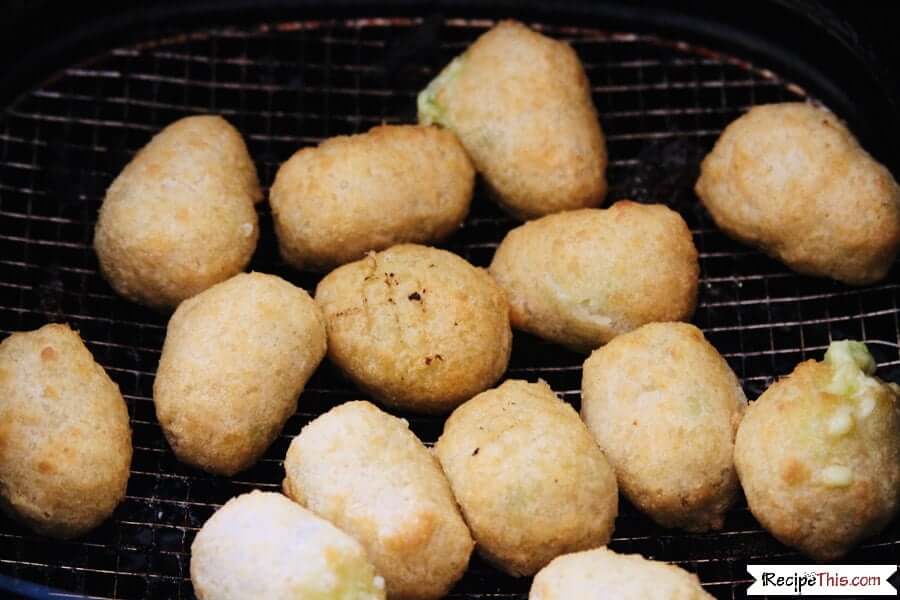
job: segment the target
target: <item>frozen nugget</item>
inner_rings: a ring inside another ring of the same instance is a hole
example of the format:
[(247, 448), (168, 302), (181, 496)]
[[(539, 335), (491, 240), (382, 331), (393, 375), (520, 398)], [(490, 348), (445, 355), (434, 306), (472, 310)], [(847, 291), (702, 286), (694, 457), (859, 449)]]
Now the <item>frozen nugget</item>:
[(447, 421), (435, 450), (482, 555), (513, 576), (532, 575), (560, 554), (592, 548), (606, 544), (611, 536), (618, 507), (618, 493), (614, 474), (602, 452), (572, 407), (559, 400), (545, 382), (529, 383), (519, 380), (508, 380), (498, 387), (482, 393), (458, 408)]
[(873, 283), (885, 277), (900, 246), (900, 188), (890, 172), (863, 149), (845, 125), (826, 109), (803, 103), (782, 103), (755, 107), (727, 127), (708, 156), (703, 161), (696, 192), (719, 227), (731, 237), (757, 247), (800, 273), (831, 278), (852, 285)]
[(308, 424), (292, 442), (285, 458), (285, 493), (317, 514), (333, 523), (362, 543), (379, 573), (384, 577), (388, 596), (393, 600), (424, 600), (442, 598), (465, 571), (474, 544), (441, 468), (430, 452), (410, 430), (406, 422), (383, 412), (369, 402), (357, 401), (340, 405)]
[(215, 474), (232, 475), (254, 464), (278, 435), (288, 418), (296, 411), (299, 394), (325, 354), (326, 332), (321, 312), (306, 292), (275, 276), (258, 273), (242, 273), (180, 304), (170, 320), (154, 385), (154, 401), (158, 420), (168, 441), (179, 460)]
[(559, 211), (598, 206), (603, 200), (607, 190), (605, 175), (607, 160), (605, 141), (592, 100), (590, 85), (578, 56), (570, 46), (537, 33), (518, 22), (504, 21), (483, 35), (461, 55), (455, 58), (418, 96), (419, 122), (426, 124), (436, 123), (449, 129), (456, 134), (503, 208), (516, 217), (528, 219)]
[(94, 243), (102, 272), (112, 287), (127, 299), (157, 308), (169, 308), (244, 269), (254, 251), (259, 233), (254, 203), (262, 198), (255, 168), (241, 136), (228, 122), (217, 116), (193, 116), (176, 121), (157, 134), (130, 162), (109, 187), (96, 223)]
[(65, 324), (49, 324), (35, 331), (12, 334), (0, 344), (0, 508), (11, 516), (20, 519), (38, 533), (59, 538), (71, 538), (87, 532), (108, 518), (125, 495), (132, 453), (128, 411), (117, 386), (97, 363), (78, 335)]
[(494, 384), (506, 369), (510, 354), (511, 336), (507, 302), (502, 290), (487, 273), (450, 252), (418, 245), (399, 245), (338, 268), (320, 281), (316, 291), (316, 300), (322, 308), (327, 322), (329, 357), (349, 378), (379, 401), (395, 407), (426, 413), (448, 412), (464, 401)]
[(278, 493), (254, 491), (231, 499), (208, 520), (199, 531), (191, 547), (190, 576), (198, 600), (385, 600), (384, 581), (377, 573), (359, 543), (342, 531)]
[(678, 527), (697, 532), (721, 528), (725, 514), (738, 494), (738, 482), (733, 462), (734, 437), (747, 403), (737, 378), (723, 358), (695, 326), (684, 323), (652, 323), (620, 336), (596, 351), (584, 362), (581, 414), (615, 471), (620, 488), (635, 505), (663, 526)]
[(650, 322), (688, 320), (696, 305), (699, 272), (698, 255), (689, 229), (679, 214), (663, 206), (620, 201), (606, 209), (587, 209), (546, 216), (511, 230), (497, 249), (489, 270), (508, 294), (512, 326), (579, 351), (589, 351), (624, 333)]
[(823, 363), (811, 360), (799, 364), (790, 375), (774, 383), (751, 405), (739, 428), (735, 448), (735, 464), (752, 514), (780, 541), (824, 562), (838, 559), (862, 539), (880, 532), (897, 514), (900, 497), (900, 407), (897, 384), (888, 384), (874, 376), (875, 363), (864, 344), (853, 341), (831, 342)]
[(280, 168), (270, 193), (270, 201), (282, 258), (299, 269), (327, 270), (363, 257), (368, 250), (379, 251), (402, 242), (435, 243), (444, 239), (459, 227), (468, 212), (474, 184), (474, 170), (463, 148), (452, 133), (435, 127), (409, 126), (378, 126), (364, 134), (332, 138), (315, 147), (301, 149)]
[(529, 600), (690, 600), (713, 600), (712, 596), (704, 591), (695, 575), (673, 565), (646, 559), (637, 554), (619, 554), (605, 547), (592, 550), (565, 555), (555, 559), (535, 576), (529, 595)]

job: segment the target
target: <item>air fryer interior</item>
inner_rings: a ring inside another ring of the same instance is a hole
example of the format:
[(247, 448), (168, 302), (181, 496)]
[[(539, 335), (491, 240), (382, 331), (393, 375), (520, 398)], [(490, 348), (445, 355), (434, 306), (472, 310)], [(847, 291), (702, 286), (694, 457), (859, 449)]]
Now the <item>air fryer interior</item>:
[[(279, 165), (297, 149), (331, 136), (364, 131), (376, 124), (413, 122), (416, 94), (439, 69), (496, 21), (475, 12), (445, 10), (444, 16), (388, 14), (305, 18), (300, 10), (296, 18), (228, 20), (131, 29), (130, 39), (62, 67), (11, 101), (0, 113), (0, 332), (34, 329), (50, 321), (66, 321), (79, 330), (95, 356), (121, 387), (131, 414), (135, 450), (127, 497), (107, 523), (79, 540), (60, 542), (37, 536), (6, 517), (0, 517), (0, 573), (85, 596), (105, 598), (193, 598), (188, 571), (191, 541), (198, 528), (228, 498), (255, 488), (278, 490), (283, 476), (281, 462), (289, 442), (305, 423), (340, 402), (363, 397), (325, 361), (311, 380), (282, 435), (257, 466), (232, 478), (214, 477), (178, 464), (167, 446), (153, 413), (152, 384), (168, 318), (117, 297), (99, 274), (91, 243), (95, 217), (106, 187), (138, 148), (167, 123), (192, 113), (221, 113), (244, 134), (264, 185), (270, 184)], [(805, 358), (820, 358), (830, 339), (865, 339), (887, 379), (899, 380), (897, 296), (900, 272), (895, 268), (884, 283), (860, 288), (799, 276), (755, 250), (732, 241), (717, 230), (692, 192), (699, 162), (724, 126), (754, 104), (799, 100), (821, 101), (855, 124), (860, 123), (862, 108), (845, 115), (843, 98), (826, 94), (835, 85), (814, 87), (817, 77), (794, 80), (789, 61), (767, 60), (756, 47), (743, 53), (732, 47), (741, 40), (704, 42), (699, 34), (652, 33), (653, 25), (624, 29), (619, 22), (560, 15), (531, 24), (546, 34), (571, 42), (585, 65), (608, 141), (610, 198), (664, 203), (679, 211), (691, 227), (701, 258), (700, 298), (694, 321), (731, 364), (751, 399)], [(747, 563), (808, 562), (763, 531), (741, 501), (728, 515), (723, 531), (698, 535), (660, 528), (623, 501), (611, 548), (677, 564), (698, 574), (706, 589), (718, 598), (742, 598), (749, 580)], [(545, 379), (562, 397), (578, 408), (582, 356), (517, 332), (507, 378)], [(498, 242), (516, 222), (503, 214), (479, 187), (466, 225), (444, 245), (477, 265), (487, 266)], [(473, 555), (472, 565), (449, 598), (525, 599), (531, 580), (506, 577)], [(262, 235), (251, 269), (277, 274), (311, 291), (320, 276), (287, 268), (278, 256), (267, 203), (259, 207)], [(896, 563), (900, 558), (900, 524), (896, 520), (886, 531), (860, 545), (847, 562)], [(403, 415), (422, 439), (431, 444), (442, 430), (442, 418)]]

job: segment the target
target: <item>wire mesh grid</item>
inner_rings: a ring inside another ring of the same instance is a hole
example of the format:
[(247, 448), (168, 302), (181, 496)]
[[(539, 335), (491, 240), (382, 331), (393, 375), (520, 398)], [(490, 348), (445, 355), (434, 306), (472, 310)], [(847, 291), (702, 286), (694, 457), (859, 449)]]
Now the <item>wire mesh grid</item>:
[[(157, 424), (151, 399), (153, 378), (165, 332), (166, 317), (117, 298), (99, 274), (91, 243), (96, 213), (107, 185), (138, 148), (167, 123), (188, 114), (214, 112), (224, 115), (243, 133), (266, 186), (281, 163), (300, 147), (330, 136), (364, 131), (382, 122), (413, 122), (416, 94), (444, 64), (493, 23), (455, 18), (441, 22), (437, 37), (434, 19), (388, 19), (278, 23), (246, 27), (225, 26), (123, 47), (62, 71), (0, 112), (0, 332), (34, 329), (49, 321), (67, 321), (79, 330), (98, 360), (119, 385), (129, 405), (135, 455), (126, 498), (106, 524), (78, 541), (57, 542), (36, 535), (0, 516), (0, 573), (96, 598), (193, 598), (188, 572), (190, 544), (197, 529), (228, 498), (255, 488), (277, 489), (283, 476), (281, 462), (290, 440), (306, 422), (338, 403), (361, 396), (326, 361), (313, 376), (284, 432), (258, 465), (230, 479), (206, 475), (176, 463)], [(804, 358), (819, 357), (831, 338), (866, 339), (886, 377), (900, 380), (897, 307), (898, 271), (894, 269), (884, 284), (859, 289), (801, 276), (718, 233), (692, 193), (699, 162), (726, 124), (753, 104), (806, 98), (805, 91), (771, 72), (722, 53), (649, 35), (608, 32), (583, 27), (537, 27), (572, 44), (585, 64), (608, 141), (610, 198), (665, 203), (680, 211), (692, 229), (701, 258), (701, 297), (694, 321), (734, 367), (751, 399)], [(675, 563), (697, 573), (710, 593), (720, 598), (741, 598), (750, 580), (744, 565), (754, 561), (805, 561), (762, 531), (742, 502), (730, 512), (722, 532), (699, 535), (659, 528), (623, 501), (611, 547)], [(577, 408), (582, 357), (517, 332), (507, 377), (542, 378)], [(487, 265), (500, 238), (517, 223), (500, 212), (479, 188), (465, 226), (444, 245), (477, 265)], [(505, 577), (473, 555), (471, 567), (449, 597), (526, 598), (529, 580)], [(263, 231), (251, 268), (280, 275), (311, 291), (319, 276), (287, 269), (278, 257), (266, 204), (260, 208)], [(859, 562), (900, 562), (900, 527), (896, 522), (846, 559)], [(405, 415), (424, 442), (433, 443), (442, 429), (442, 419)]]

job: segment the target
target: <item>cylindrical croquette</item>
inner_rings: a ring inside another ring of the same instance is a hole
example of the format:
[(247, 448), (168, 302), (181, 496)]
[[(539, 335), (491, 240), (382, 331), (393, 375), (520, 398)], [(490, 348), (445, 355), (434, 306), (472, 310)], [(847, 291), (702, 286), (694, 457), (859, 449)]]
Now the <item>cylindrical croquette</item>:
[(799, 364), (791, 374), (770, 386), (749, 408), (738, 430), (735, 445), (735, 463), (751, 512), (768, 531), (784, 544), (797, 548), (821, 562), (839, 559), (859, 541), (882, 530), (897, 514), (900, 501), (900, 403), (897, 384), (888, 384), (873, 376), (876, 364), (863, 343), (851, 341), (832, 342), (822, 362), (811, 360)]
[(568, 44), (544, 36), (515, 21), (503, 21), (482, 36), (460, 56), (454, 59), (418, 97), (419, 122), (445, 126), (457, 135), (501, 206), (514, 216), (524, 219), (534, 218), (559, 211), (598, 206), (604, 199), (607, 189), (605, 174), (607, 159), (605, 140), (591, 96), (590, 84), (578, 56)]
[(385, 600), (384, 581), (377, 573), (361, 545), (349, 535), (278, 493), (254, 491), (231, 499), (206, 522), (197, 534), (191, 547), (190, 576), (198, 600), (333, 600)]
[(278, 435), (289, 417), (296, 411), (298, 396), (325, 354), (326, 346), (325, 324), (320, 310), (306, 292), (276, 276), (259, 273), (242, 273), (199, 294), (180, 305), (169, 322), (153, 390), (157, 418), (169, 443), (179, 460), (216, 474), (232, 475), (253, 465)]
[(592, 436), (573, 408), (558, 398), (545, 382), (531, 383), (519, 380), (507, 380), (501, 386), (478, 395), (455, 410), (446, 423), (435, 450), (482, 556), (513, 576), (532, 575), (559, 554), (603, 546), (611, 537), (618, 508), (618, 492), (614, 473)]
[(555, 559), (534, 577), (528, 600), (712, 600), (712, 596), (703, 590), (696, 575), (670, 564), (646, 559), (638, 554), (619, 554), (605, 547), (561, 556)]
[(327, 519), (361, 542), (379, 573), (384, 577), (388, 596), (393, 600), (424, 600), (442, 598), (465, 571), (474, 543), (459, 511), (447, 480), (433, 455), (409, 429), (407, 422), (383, 412), (369, 402), (357, 401), (341, 404), (308, 424), (292, 442), (285, 458), (285, 493), (320, 516)]
[(869, 284), (885, 278), (900, 247), (900, 188), (891, 173), (864, 150), (844, 124), (826, 109), (803, 103), (782, 103), (755, 107), (727, 127), (703, 162), (695, 190), (718, 226), (731, 237), (757, 247), (799, 273), (832, 278), (853, 285)]
[(435, 127), (411, 126), (378, 126), (364, 134), (331, 138), (316, 147), (299, 150), (279, 169), (270, 193), (270, 202), (281, 254), (286, 262), (299, 269), (328, 270), (345, 263), (360, 259), (370, 250), (378, 251), (403, 242), (435, 243), (447, 237), (459, 227), (469, 211), (474, 182), (474, 170), (463, 148), (452, 133)]
[(95, 360), (76, 332), (62, 324), (51, 324), (34, 331), (13, 333), (0, 344), (0, 508), (13, 517), (20, 519), (38, 533), (64, 539), (78, 536), (94, 528), (110, 516), (125, 494), (132, 454), (128, 410), (118, 387)]
[(636, 507), (665, 527), (678, 527), (697, 532), (721, 528), (725, 514), (736, 498), (739, 486), (733, 462), (734, 436), (748, 403), (738, 380), (724, 359), (695, 326), (685, 323), (652, 323), (620, 336), (596, 351), (585, 361), (583, 370), (581, 415), (614, 469), (620, 489)]
[(688, 320), (696, 306), (699, 272), (698, 254), (689, 229), (680, 215), (664, 206), (619, 201), (607, 209), (587, 209), (550, 215), (510, 230), (498, 248), (488, 270), (506, 291), (510, 304), (510, 318), (513, 326), (578, 351), (591, 351), (615, 337), (649, 322)]
[(507, 301), (503, 291), (486, 271), (449, 252), (419, 245), (399, 245), (338, 268), (321, 280), (316, 291), (316, 300), (324, 312), (328, 328), (328, 351), (330, 359), (360, 387), (376, 399), (388, 405), (417, 412), (436, 413), (447, 412), (495, 383), (506, 369), (510, 354), (511, 338)]
[(130, 300), (161, 309), (175, 307), (182, 301), (244, 270), (255, 248), (259, 233), (254, 203), (262, 198), (255, 167), (239, 132), (219, 116), (194, 116), (178, 120), (161, 131), (135, 156), (109, 187), (99, 213), (95, 231), (94, 244), (102, 273), (116, 291)]

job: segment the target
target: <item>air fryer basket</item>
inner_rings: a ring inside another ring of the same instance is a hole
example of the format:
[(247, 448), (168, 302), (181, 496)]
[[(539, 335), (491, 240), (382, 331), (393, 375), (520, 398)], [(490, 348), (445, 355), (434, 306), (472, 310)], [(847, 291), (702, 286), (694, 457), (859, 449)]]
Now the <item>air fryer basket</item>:
[[(364, 131), (376, 124), (410, 122), (415, 118), (415, 95), (441, 67), (495, 21), (449, 12), (445, 16), (323, 17), (184, 26), (180, 31), (147, 29), (128, 42), (65, 66), (0, 109), (0, 326), (3, 334), (64, 320), (79, 330), (98, 360), (120, 386), (130, 408), (135, 452), (126, 498), (108, 522), (82, 539), (60, 543), (34, 534), (5, 517), (0, 517), (0, 573), (84, 596), (102, 598), (193, 598), (188, 572), (190, 544), (198, 528), (228, 498), (255, 488), (278, 490), (283, 474), (281, 462), (290, 440), (305, 423), (338, 403), (362, 396), (326, 361), (312, 378), (283, 434), (257, 466), (230, 479), (207, 475), (177, 463), (166, 444), (154, 415), (151, 388), (168, 317), (119, 299), (100, 276), (91, 243), (96, 213), (107, 185), (138, 148), (167, 123), (191, 113), (220, 112), (244, 134), (264, 185), (270, 184), (279, 165), (298, 148), (335, 135)], [(830, 99), (809, 94), (766, 61), (660, 34), (605, 28), (604, 23), (574, 19), (568, 23), (530, 23), (546, 34), (571, 42), (585, 64), (608, 141), (610, 198), (666, 203), (680, 212), (691, 227), (701, 258), (700, 300), (694, 321), (731, 364), (752, 399), (801, 360), (820, 357), (830, 339), (855, 338), (867, 341), (885, 377), (898, 380), (898, 269), (883, 283), (859, 289), (796, 275), (756, 251), (728, 239), (716, 229), (692, 192), (699, 162), (724, 126), (752, 105), (777, 101)], [(742, 502), (730, 511), (723, 531), (700, 535), (659, 528), (623, 501), (611, 548), (676, 563), (698, 574), (707, 590), (718, 598), (743, 598), (749, 580), (747, 562), (808, 562), (763, 531)], [(517, 332), (508, 378), (544, 379), (567, 400), (578, 407), (582, 357)], [(479, 188), (466, 224), (445, 246), (477, 265), (487, 265), (500, 238), (517, 223), (499, 211)], [(525, 599), (531, 580), (506, 577), (473, 556), (472, 564), (450, 598)], [(251, 269), (275, 273), (311, 291), (319, 276), (287, 269), (278, 257), (267, 204), (259, 208), (263, 232)], [(883, 534), (868, 540), (845, 559), (849, 562), (896, 563), (900, 557), (900, 523), (895, 521)], [(405, 415), (421, 439), (431, 444), (442, 430), (441, 418)]]

